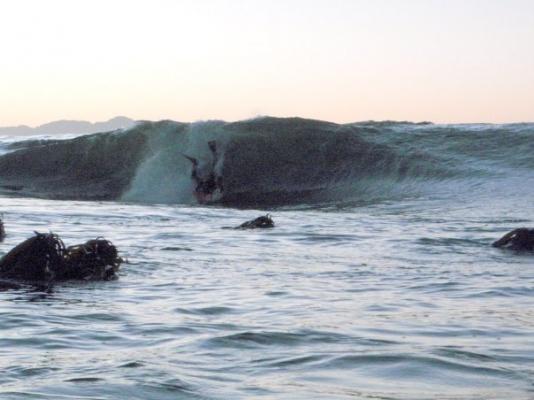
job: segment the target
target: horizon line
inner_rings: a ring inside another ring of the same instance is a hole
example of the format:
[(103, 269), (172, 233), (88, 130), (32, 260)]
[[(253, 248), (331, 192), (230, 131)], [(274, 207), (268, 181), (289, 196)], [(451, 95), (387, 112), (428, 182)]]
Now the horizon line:
[(340, 125), (367, 123), (395, 123), (443, 125), (504, 125), (527, 124), (534, 124), (534, 120), (530, 121), (525, 120), (509, 122), (485, 122), (481, 121), (473, 122), (461, 122), (457, 121), (443, 122), (438, 122), (427, 120), (420, 120), (420, 121), (405, 119), (368, 119), (356, 120), (348, 122), (341, 122), (332, 120), (294, 115), (292, 116), (258, 115), (253, 117), (237, 119), (209, 118), (201, 118), (193, 120), (183, 120), (167, 117), (151, 119), (147, 118), (133, 118), (121, 114), (105, 119), (99, 119), (93, 120), (77, 118), (64, 118), (54, 119), (35, 125), (30, 125), (23, 123), (0, 126), (0, 129), (13, 128), (24, 128), (37, 129), (46, 125), (57, 122), (88, 123), (93, 124), (106, 123), (119, 118), (127, 119), (137, 123), (144, 122), (149, 122), (170, 121), (189, 124), (213, 121), (218, 121), (228, 123), (232, 123), (258, 119), (263, 118), (290, 119), (298, 119), (311, 120), (332, 123)]

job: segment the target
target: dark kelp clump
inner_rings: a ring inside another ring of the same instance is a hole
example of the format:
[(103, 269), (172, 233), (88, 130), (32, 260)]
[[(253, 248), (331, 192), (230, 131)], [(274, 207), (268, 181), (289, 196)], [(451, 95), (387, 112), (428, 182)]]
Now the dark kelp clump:
[(116, 274), (123, 260), (118, 256), (118, 252), (115, 246), (109, 241), (102, 238), (92, 239), (83, 244), (68, 247), (66, 253), (66, 260), (68, 268), (66, 270), (66, 279), (101, 280), (109, 280), (116, 279)]
[(501, 239), (495, 241), (492, 245), (493, 247), (504, 248), (508, 248), (512, 250), (521, 251), (534, 251), (534, 229), (524, 228), (519, 228), (505, 234)]
[(54, 234), (42, 234), (36, 232), (36, 235), (19, 244), (0, 259), (0, 278), (28, 281), (34, 281), (49, 282), (56, 279), (62, 275), (65, 268), (65, 255), (66, 251), (65, 246), (60, 238)]
[(261, 216), (254, 219), (246, 222), (235, 228), (238, 229), (246, 229), (267, 228), (273, 228), (274, 226), (274, 222), (270, 215), (268, 213), (267, 215)]
[(55, 282), (69, 280), (109, 280), (116, 279), (118, 269), (123, 260), (119, 257), (116, 247), (110, 242), (104, 239), (98, 238), (79, 245), (71, 246), (67, 248), (59, 237), (53, 233), (45, 234), (35, 232), (35, 236), (28, 239), (18, 245), (0, 259), (0, 279), (4, 279), (20, 281), (45, 283), (49, 285)]
[(2, 217), (0, 215), (0, 242), (1, 242), (5, 239), (6, 233), (5, 234), (5, 229)]

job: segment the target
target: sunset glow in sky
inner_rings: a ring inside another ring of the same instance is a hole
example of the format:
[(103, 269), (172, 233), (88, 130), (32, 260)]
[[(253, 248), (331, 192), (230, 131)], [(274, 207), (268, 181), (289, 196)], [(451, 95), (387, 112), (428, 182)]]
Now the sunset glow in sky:
[(444, 122), (511, 122), (534, 121), (534, 1), (530, 0), (214, 0), (99, 0), (85, 1), (59, 0), (7, 0), (0, 3), (0, 126), (25, 124), (35, 125), (57, 119), (105, 120), (116, 115), (155, 120), (166, 118), (183, 121), (206, 119), (236, 120), (262, 115), (307, 117), (340, 122), (387, 119)]

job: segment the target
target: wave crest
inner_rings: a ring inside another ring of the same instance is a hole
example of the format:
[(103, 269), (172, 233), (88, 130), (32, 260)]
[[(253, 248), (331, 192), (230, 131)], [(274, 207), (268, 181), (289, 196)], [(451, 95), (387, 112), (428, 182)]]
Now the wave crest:
[(230, 205), (253, 204), (257, 205), (299, 203), (362, 197), (366, 193), (381, 194), (415, 182), (423, 183), (465, 178), (478, 179), (502, 172), (503, 168), (520, 168), (530, 170), (534, 167), (534, 126), (530, 124), (500, 125), (443, 125), (370, 122), (340, 125), (334, 123), (296, 118), (265, 118), (230, 123), (211, 121), (188, 124), (169, 121), (143, 122), (128, 130), (84, 136), (67, 140), (39, 140), (12, 145), (12, 152), (0, 156), (0, 186), (9, 191), (16, 187), (24, 194), (54, 198), (79, 199), (120, 199), (132, 201), (194, 203), (191, 164), (183, 155), (194, 157), (204, 166), (212, 164), (208, 141), (216, 140), (220, 156), (214, 167), (224, 183), (224, 194), (220, 202)]

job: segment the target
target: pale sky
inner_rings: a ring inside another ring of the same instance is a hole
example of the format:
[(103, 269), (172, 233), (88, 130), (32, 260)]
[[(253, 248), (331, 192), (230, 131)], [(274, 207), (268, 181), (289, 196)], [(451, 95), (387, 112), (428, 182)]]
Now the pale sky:
[(105, 120), (116, 115), (124, 115), (137, 119), (193, 121), (203, 119), (239, 120), (260, 115), (297, 116), (341, 122), (383, 119), (444, 122), (509, 122), (534, 121), (534, 0), (144, 0), (0, 0), (0, 126), (26, 124), (32, 126), (58, 119)]

